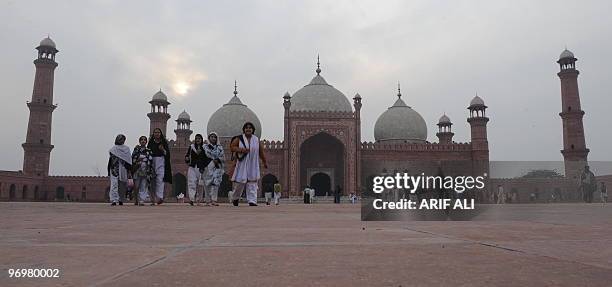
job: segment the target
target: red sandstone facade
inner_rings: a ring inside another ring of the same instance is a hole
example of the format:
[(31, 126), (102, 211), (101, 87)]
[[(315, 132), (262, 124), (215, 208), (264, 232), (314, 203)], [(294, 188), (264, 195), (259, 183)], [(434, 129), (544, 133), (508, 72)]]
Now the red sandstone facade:
[[(284, 196), (298, 196), (305, 185), (316, 185), (320, 196), (341, 185), (344, 195), (354, 192), (360, 194), (368, 189), (372, 178), (377, 175), (404, 172), (411, 174), (446, 175), (485, 175), (489, 173), (489, 153), (486, 110), (483, 100), (477, 97), (470, 103), (467, 121), (471, 128), (471, 143), (454, 143), (451, 122), (441, 119), (438, 126), (439, 143), (383, 142), (362, 142), (361, 137), (361, 97), (357, 94), (353, 99), (353, 112), (331, 112), (291, 111), (291, 96), (287, 94), (283, 97), (284, 117), (284, 137), (282, 141), (262, 140), (268, 160), (269, 169), (262, 171), (262, 180), (278, 179), (284, 187)], [(108, 177), (63, 176), (50, 176), (48, 171), (51, 149), (51, 116), (54, 109), (53, 100), (53, 76), (57, 64), (55, 60), (56, 48), (40, 45), (38, 49), (38, 58), (34, 61), (36, 68), (32, 101), (28, 103), (30, 114), (24, 152), (24, 171), (0, 171), (0, 200), (93, 201), (108, 201)], [(532, 192), (563, 194), (558, 198), (569, 199), (577, 198), (572, 184), (586, 163), (588, 151), (585, 144), (580, 100), (578, 95), (576, 61), (573, 57), (559, 60), (561, 71), (558, 75), (561, 79), (562, 116), (564, 139), (562, 153), (565, 159), (568, 178), (560, 179), (489, 179), (489, 191), (478, 198), (484, 202), (493, 201), (496, 188), (501, 185), (513, 196), (515, 202), (533, 202)], [(169, 140), (175, 182), (165, 190), (168, 196), (186, 191), (187, 166), (183, 160), (193, 132), (190, 128), (191, 120), (180, 115), (175, 130), (176, 140)], [(151, 100), (150, 125), (150, 132), (159, 127), (167, 137), (167, 122), (171, 117), (168, 111), (169, 103), (161, 91)], [(229, 138), (220, 138), (229, 159)], [(612, 178), (608, 177), (600, 178), (612, 185)]]

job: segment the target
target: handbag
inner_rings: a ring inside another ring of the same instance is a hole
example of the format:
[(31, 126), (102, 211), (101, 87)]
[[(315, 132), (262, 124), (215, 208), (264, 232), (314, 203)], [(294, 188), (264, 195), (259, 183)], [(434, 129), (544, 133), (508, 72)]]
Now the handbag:
[[(246, 154), (245, 153), (234, 152), (231, 156), (231, 161), (243, 161), (246, 156)], [(243, 145), (244, 146), (246, 146), (244, 139), (242, 135), (238, 135), (238, 136), (233, 137), (231, 141), (232, 141), (236, 138), (238, 138)]]

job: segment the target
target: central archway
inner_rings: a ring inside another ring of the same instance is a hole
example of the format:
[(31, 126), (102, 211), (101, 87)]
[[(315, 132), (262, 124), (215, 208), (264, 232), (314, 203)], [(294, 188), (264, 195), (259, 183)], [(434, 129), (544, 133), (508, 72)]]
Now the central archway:
[[(335, 185), (339, 185), (344, 186), (345, 172), (345, 148), (341, 141), (325, 132), (321, 132), (304, 141), (300, 147), (300, 174), (299, 189), (303, 190), (306, 185), (315, 184), (319, 185), (319, 188), (313, 187), (317, 196), (324, 195), (328, 192), (332, 193), (331, 191)], [(324, 175), (329, 180), (328, 184), (324, 178)]]
[(310, 181), (310, 185), (315, 191), (315, 196), (322, 196), (331, 195), (331, 180), (330, 176), (324, 173), (320, 172), (311, 176)]

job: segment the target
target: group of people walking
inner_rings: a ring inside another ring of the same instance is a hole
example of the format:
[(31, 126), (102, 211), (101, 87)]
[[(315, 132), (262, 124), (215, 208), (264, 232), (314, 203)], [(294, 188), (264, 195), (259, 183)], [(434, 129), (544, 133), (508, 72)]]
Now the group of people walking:
[(185, 161), (188, 166), (187, 177), (188, 195), (190, 205), (194, 205), (194, 202), (200, 203), (202, 196), (198, 196), (197, 188), (199, 184), (204, 186), (204, 199), (207, 205), (218, 206), (217, 200), (218, 196), (218, 190), (221, 183), (224, 170), (224, 154), (223, 147), (218, 144), (218, 137), (216, 133), (212, 132), (207, 136), (209, 142), (205, 143), (202, 134), (195, 135), (194, 143), (190, 145), (185, 155)]
[[(108, 173), (110, 180), (109, 198), (112, 205), (124, 205), (119, 192), (119, 186), (121, 182), (125, 183), (128, 189), (137, 190), (135, 204), (142, 205), (149, 201), (151, 205), (159, 205), (164, 203), (164, 191), (165, 183), (172, 184), (172, 173), (170, 159), (170, 149), (161, 129), (156, 128), (150, 137), (143, 136), (139, 137), (139, 144), (131, 151), (125, 144), (126, 137), (121, 134), (116, 137), (114, 146), (109, 150)], [(210, 132), (206, 142), (201, 134), (196, 135), (193, 142), (188, 148), (185, 155), (185, 162), (188, 166), (187, 177), (188, 196), (190, 205), (200, 204), (202, 197), (207, 205), (218, 206), (218, 193), (226, 167), (225, 153), (216, 133)], [(254, 133), (256, 128), (252, 123), (248, 122), (243, 125), (243, 134), (233, 137), (230, 143), (231, 158), (228, 164), (229, 177), (233, 183), (233, 189), (229, 192), (229, 196), (234, 206), (238, 206), (242, 192), (246, 190), (246, 198), (250, 206), (257, 206), (257, 196), (258, 182), (260, 178), (260, 160), (267, 169), (266, 159), (258, 138)], [(203, 186), (203, 192), (198, 192), (198, 186)]]

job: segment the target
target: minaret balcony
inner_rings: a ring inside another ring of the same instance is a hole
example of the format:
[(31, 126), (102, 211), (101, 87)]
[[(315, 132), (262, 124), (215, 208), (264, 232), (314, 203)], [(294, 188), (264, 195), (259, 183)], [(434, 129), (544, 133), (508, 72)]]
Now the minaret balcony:
[(44, 111), (53, 112), (57, 107), (57, 105), (50, 104), (48, 103), (28, 102), (27, 101), (27, 105), (31, 112), (32, 111)]

